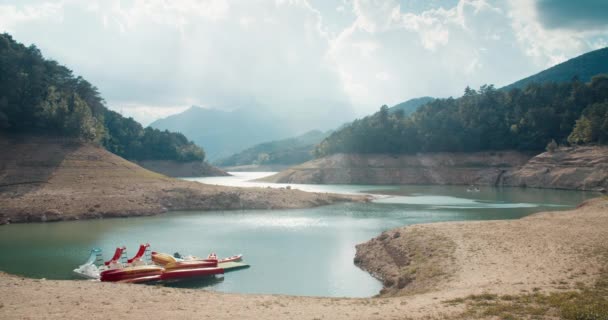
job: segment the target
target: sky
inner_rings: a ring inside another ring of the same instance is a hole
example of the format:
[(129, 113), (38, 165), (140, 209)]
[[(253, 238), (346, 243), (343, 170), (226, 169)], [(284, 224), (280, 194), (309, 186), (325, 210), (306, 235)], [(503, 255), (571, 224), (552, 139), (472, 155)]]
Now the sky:
[(328, 118), (345, 120), (370, 114), (384, 104), (390, 105), (421, 96), (445, 97), (461, 95), (466, 86), (476, 87), (488, 83), (501, 87), (583, 53), (608, 46), (608, 0), (575, 1), (565, 0), (181, 0), (58, 0), (0, 0), (0, 31), (10, 33), (17, 41), (38, 46), (46, 57), (57, 60), (98, 87), (108, 106), (147, 125), (154, 120), (182, 111), (193, 105), (228, 110), (247, 108), (307, 119), (311, 126), (328, 122)]

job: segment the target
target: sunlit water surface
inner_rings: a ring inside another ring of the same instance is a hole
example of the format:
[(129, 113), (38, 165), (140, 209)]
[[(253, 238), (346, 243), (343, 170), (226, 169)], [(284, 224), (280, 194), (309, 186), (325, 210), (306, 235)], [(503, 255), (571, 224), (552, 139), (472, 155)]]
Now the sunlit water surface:
[[(366, 241), (385, 230), (405, 225), (442, 221), (501, 219), (516, 219), (539, 211), (568, 209), (596, 194), (570, 191), (506, 188), (482, 188), (481, 192), (468, 192), (463, 186), (363, 186), (341, 185), (290, 185), (304, 191), (385, 194), (371, 203), (358, 204), (348, 203), (308, 209), (290, 210), (260, 210), (193, 212), (175, 212), (153, 217), (10, 225), (0, 227), (0, 270), (33, 277), (60, 279), (73, 279), (72, 269), (87, 259), (90, 248), (101, 247), (107, 259), (116, 246), (125, 244), (133, 255), (140, 243), (148, 242), (159, 252), (205, 255), (213, 250), (223, 257), (241, 252), (252, 268), (226, 274), (223, 279), (185, 284), (190, 287), (199, 287), (226, 292), (362, 297), (376, 294), (382, 288), (379, 282), (353, 264), (356, 244)], [(267, 175), (272, 173), (234, 173), (233, 177), (203, 178), (188, 179), (213, 184), (238, 186), (283, 187), (288, 186), (246, 181)]]

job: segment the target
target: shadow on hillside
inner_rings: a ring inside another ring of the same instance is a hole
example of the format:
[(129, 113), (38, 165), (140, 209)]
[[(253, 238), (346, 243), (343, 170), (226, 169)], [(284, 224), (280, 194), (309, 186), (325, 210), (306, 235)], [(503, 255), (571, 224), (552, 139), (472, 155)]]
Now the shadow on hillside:
[(49, 137), (35, 137), (23, 135), (12, 135), (0, 134), (0, 193), (6, 196), (15, 197), (34, 191), (46, 185), (57, 168), (69, 153), (75, 151), (80, 145), (76, 140), (72, 139)]

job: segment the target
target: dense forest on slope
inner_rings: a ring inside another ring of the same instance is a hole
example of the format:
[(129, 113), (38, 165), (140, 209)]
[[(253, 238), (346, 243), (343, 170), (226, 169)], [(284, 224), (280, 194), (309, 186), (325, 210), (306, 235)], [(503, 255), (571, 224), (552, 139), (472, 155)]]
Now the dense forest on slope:
[(155, 129), (150, 127), (143, 128), (140, 124), (131, 118), (126, 118), (113, 111), (106, 109), (104, 116), (104, 123), (109, 133), (103, 140), (103, 145), (110, 151), (127, 159), (140, 160), (165, 160), (192, 161), (205, 160), (205, 155), (203, 149), (187, 139), (183, 134)]
[(530, 84), (525, 89), (497, 90), (492, 85), (484, 85), (477, 91), (467, 87), (462, 98), (437, 99), (421, 107), (409, 117), (400, 112), (390, 113), (388, 107), (384, 106), (375, 114), (355, 121), (351, 124), (333, 133), (316, 147), (315, 156), (323, 156), (336, 153), (391, 153), (396, 154), (422, 152), (503, 150), (507, 149), (541, 151), (552, 141), (562, 144), (608, 143), (608, 75), (597, 75), (588, 84), (576, 80), (565, 83)]
[(10, 34), (0, 34), (0, 132), (53, 135), (77, 138), (83, 141), (100, 143), (110, 151), (131, 160), (203, 160), (205, 155), (202, 149), (186, 139), (182, 134), (143, 127), (131, 118), (125, 118), (105, 107), (105, 103), (97, 89), (82, 77), (75, 77), (72, 71), (54, 61), (45, 59), (34, 45), (27, 47), (15, 41)]
[(585, 82), (590, 81), (593, 76), (603, 73), (608, 73), (608, 48), (604, 48), (598, 50), (592, 51), (576, 57), (547, 69), (531, 76), (518, 81), (503, 88), (507, 90), (517, 88), (522, 89), (532, 83), (559, 82), (568, 82), (576, 78), (580, 81)]
[(314, 130), (296, 137), (287, 139), (268, 142), (259, 144), (226, 158), (214, 162), (215, 165), (224, 166), (259, 165), (290, 165), (297, 164), (312, 160), (314, 147), (325, 138), (329, 135), (329, 132), (323, 132), (318, 130)]

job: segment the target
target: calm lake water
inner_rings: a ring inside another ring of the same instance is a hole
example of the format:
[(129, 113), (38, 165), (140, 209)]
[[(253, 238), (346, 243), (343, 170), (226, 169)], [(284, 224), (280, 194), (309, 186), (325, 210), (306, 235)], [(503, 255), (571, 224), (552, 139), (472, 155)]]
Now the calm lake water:
[[(385, 230), (408, 224), (462, 220), (515, 219), (540, 211), (568, 209), (597, 194), (570, 191), (502, 188), (482, 188), (481, 192), (471, 193), (461, 186), (410, 186), (290, 185), (308, 191), (354, 193), (361, 192), (381, 194), (389, 194), (372, 203), (360, 204), (341, 204), (310, 209), (290, 210), (258, 210), (173, 213), (152, 217), (9, 225), (0, 227), (0, 270), (32, 277), (55, 279), (73, 279), (72, 269), (86, 260), (90, 249), (97, 246), (103, 249), (105, 258), (109, 258), (116, 246), (126, 245), (130, 255), (134, 254), (139, 244), (149, 242), (156, 251), (204, 256), (212, 251), (223, 257), (239, 253), (244, 254), (244, 261), (251, 264), (251, 268), (226, 274), (223, 279), (186, 285), (225, 292), (285, 294), (318, 296), (351, 297), (373, 296), (381, 289), (381, 284), (353, 264), (355, 245), (374, 237)], [(190, 179), (215, 184), (242, 186), (283, 186), (246, 181), (269, 173), (236, 173), (233, 177)]]

